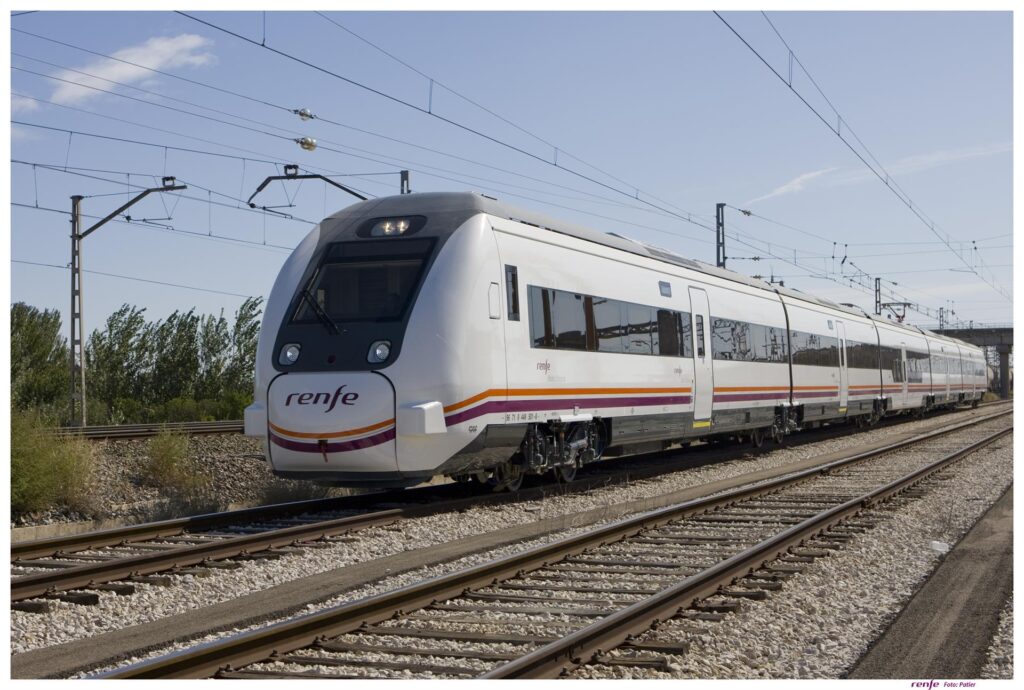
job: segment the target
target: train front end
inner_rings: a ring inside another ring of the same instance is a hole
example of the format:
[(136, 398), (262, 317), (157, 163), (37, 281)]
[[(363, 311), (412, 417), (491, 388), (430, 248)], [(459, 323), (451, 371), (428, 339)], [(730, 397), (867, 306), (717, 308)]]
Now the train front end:
[(474, 206), (473, 195), (416, 194), (358, 203), (324, 220), (289, 256), (267, 301), (257, 353), (254, 402), (246, 411), (246, 435), (263, 437), (266, 456), (276, 476), (344, 486), (394, 487), (418, 484), (441, 472), (445, 462), (474, 439), (462, 429), (448, 429), (442, 402), (462, 388), (491, 387), (490, 372), (497, 368), (486, 332), (476, 339), (489, 349), (483, 355), (466, 352), (465, 311), (481, 310), (487, 323), (487, 285), (500, 271), (489, 226)]

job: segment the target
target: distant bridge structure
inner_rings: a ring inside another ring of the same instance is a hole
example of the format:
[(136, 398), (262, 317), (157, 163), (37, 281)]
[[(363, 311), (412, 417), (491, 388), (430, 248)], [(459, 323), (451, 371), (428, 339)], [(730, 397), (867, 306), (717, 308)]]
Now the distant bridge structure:
[(1008, 400), (1010, 393), (1009, 366), (1009, 356), (1013, 346), (1013, 326), (1005, 327), (949, 328), (940, 330), (936, 328), (935, 332), (979, 346), (996, 348), (999, 358), (999, 375), (1000, 397)]

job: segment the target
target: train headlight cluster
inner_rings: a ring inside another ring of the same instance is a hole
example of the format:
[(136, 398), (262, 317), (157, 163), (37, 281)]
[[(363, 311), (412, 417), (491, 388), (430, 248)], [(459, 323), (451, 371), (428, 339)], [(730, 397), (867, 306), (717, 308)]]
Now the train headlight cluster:
[(286, 344), (282, 349), (279, 358), (279, 363), (286, 366), (294, 364), (298, 359), (300, 354), (301, 346), (297, 344)]
[(426, 224), (427, 217), (419, 215), (411, 215), (409, 216), (396, 216), (370, 219), (363, 224), (356, 234), (361, 237), (405, 237), (419, 232)]
[(380, 363), (386, 361), (390, 355), (390, 341), (376, 341), (371, 346), (367, 358), (370, 363)]
[(378, 222), (371, 230), (371, 236), (385, 236), (402, 235), (410, 228), (411, 224), (409, 219), (405, 218), (396, 218), (394, 219), (385, 219)]

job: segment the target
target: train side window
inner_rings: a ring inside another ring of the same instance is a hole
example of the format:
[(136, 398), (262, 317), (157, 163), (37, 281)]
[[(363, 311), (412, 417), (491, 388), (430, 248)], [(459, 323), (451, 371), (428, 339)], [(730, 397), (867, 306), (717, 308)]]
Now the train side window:
[(551, 298), (551, 316), (552, 330), (554, 334), (554, 347), (560, 349), (587, 350), (586, 335), (586, 319), (583, 296), (578, 294), (557, 290), (550, 290)]
[(693, 331), (691, 319), (691, 314), (687, 312), (676, 313), (679, 320), (680, 335), (682, 344), (682, 349), (681, 356), (688, 358), (693, 358)]
[(623, 353), (622, 334), (622, 306), (619, 301), (596, 297), (593, 300), (593, 318), (597, 344), (597, 351), (619, 353)]
[(531, 342), (533, 347), (554, 347), (554, 340), (551, 323), (551, 310), (548, 290), (532, 286), (528, 287), (530, 334)]
[(627, 302), (625, 310), (627, 317), (626, 324), (626, 332), (624, 342), (624, 352), (639, 354), (652, 354), (652, 308)]
[(657, 343), (655, 348), (655, 354), (665, 356), (678, 356), (682, 354), (680, 321), (678, 313), (670, 310), (658, 309), (657, 314)]
[(704, 324), (703, 315), (696, 315), (695, 332), (697, 356), (701, 358), (705, 358), (704, 333)]
[(519, 297), (517, 267), (510, 265), (506, 265), (505, 270), (508, 313), (508, 320), (513, 321), (520, 321)]

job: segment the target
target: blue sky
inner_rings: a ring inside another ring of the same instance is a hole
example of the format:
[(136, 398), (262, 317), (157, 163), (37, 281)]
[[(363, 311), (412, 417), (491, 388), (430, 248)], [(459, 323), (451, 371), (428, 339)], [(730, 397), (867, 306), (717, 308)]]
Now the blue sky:
[[(434, 84), (432, 111), (549, 161), (558, 147), (560, 164), (609, 185), (604, 187), (172, 12), (41, 12), (12, 18), (12, 28), (145, 65), (248, 97), (235, 96), (11, 31), (11, 119), (77, 133), (14, 124), (10, 134), (12, 166), (11, 299), (67, 312), (68, 270), (19, 262), (66, 266), (69, 256), (68, 215), (41, 209), (69, 210), (71, 194), (84, 194), (83, 214), (104, 216), (129, 198), (128, 185), (153, 186), (161, 175), (175, 175), (190, 185), (183, 198), (157, 194), (131, 209), (132, 223), (110, 223), (85, 240), (86, 321), (91, 331), (124, 301), (145, 307), (152, 319), (195, 306), (202, 313), (233, 313), (245, 295), (266, 295), (287, 253), (318, 219), (355, 200), (317, 181), (268, 188), (258, 199), (269, 206), (294, 203), (292, 220), (240, 207), (264, 177), (281, 171), (268, 161), (293, 162), (310, 171), (360, 175), (337, 179), (374, 196), (397, 193), (399, 169), (409, 168), (413, 191), (476, 190), (560, 218), (645, 241), (703, 261), (714, 262), (713, 233), (677, 217), (691, 211), (696, 222), (713, 226), (716, 201), (753, 211), (759, 218), (727, 209), (729, 267), (748, 275), (781, 276), (787, 286), (873, 310), (873, 295), (849, 286), (848, 276), (883, 277), (885, 288), (933, 310), (952, 307), (962, 321), (1011, 322), (1011, 303), (972, 273), (712, 13), (329, 13), (329, 18), (405, 62), (406, 67), (314, 13), (232, 13), (197, 14), (205, 21), (278, 49), (425, 109), (432, 78), (533, 134), (515, 128)], [(1012, 291), (1012, 23), (1010, 13), (774, 12), (768, 16), (848, 124), (916, 205), (953, 239), (978, 254), (1001, 289)], [(723, 17), (782, 73), (788, 74), (787, 51), (759, 12), (724, 12)], [(827, 108), (798, 69), (793, 85), (817, 107)], [(317, 137), (320, 149), (302, 152), (291, 137)], [(324, 120), (301, 121), (291, 109), (308, 108)], [(935, 317), (910, 312), (908, 322), (934, 325)], [(148, 142), (147, 146), (91, 137), (87, 133)], [(66, 81), (88, 84), (135, 99), (84, 89)], [(629, 195), (672, 209), (676, 216), (656, 210)]]

